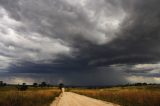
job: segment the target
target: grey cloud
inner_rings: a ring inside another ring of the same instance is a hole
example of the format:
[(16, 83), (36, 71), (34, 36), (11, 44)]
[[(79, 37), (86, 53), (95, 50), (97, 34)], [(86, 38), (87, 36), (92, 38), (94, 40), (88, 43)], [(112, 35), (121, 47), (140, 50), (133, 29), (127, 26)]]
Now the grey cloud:
[[(16, 29), (22, 26), (23, 27), (24, 25), (25, 24), (20, 21), (14, 20), (15, 19), (11, 18), (6, 10), (2, 8), (0, 8), (0, 13), (2, 16), (0, 19), (0, 29), (1, 27), (0, 36), (0, 52), (4, 66), (5, 67), (10, 65), (8, 64), (16, 64), (18, 60), (19, 61), (23, 62), (24, 61), (29, 61), (36, 62), (41, 60), (46, 61), (52, 60), (58, 57), (55, 56), (62, 54), (70, 56), (71, 49), (67, 43), (60, 39), (55, 39), (43, 36), (35, 32), (31, 32), (27, 33), (18, 32)], [(29, 36), (27, 35), (28, 33), (29, 35)]]
[[(47, 69), (41, 66), (40, 67), (40, 68), (33, 66), (30, 65), (30, 68), (29, 67), (25, 67), (28, 69), (25, 69), (26, 71), (30, 69), (30, 70), (31, 71), (36, 71), (32, 68), (35, 68), (40, 71), (25, 73), (27, 72), (22, 73), (16, 72), (10, 72), (9, 75), (7, 73), (4, 77), (4, 74), (1, 78), (2, 80), (2, 78), (9, 82), (10, 79), (14, 79), (13, 81), (15, 81), (14, 83), (16, 83), (16, 81), (14, 80), (21, 80), (25, 81), (25, 80), (29, 82), (28, 80), (32, 81), (29, 83), (35, 82), (33, 81), (37, 82), (46, 81), (53, 84), (58, 84), (56, 83), (62, 82), (68, 85), (110, 85), (123, 84), (127, 83), (127, 82), (123, 76), (125, 76), (125, 74), (118, 70), (110, 68), (111, 67), (100, 67), (95, 69), (83, 70), (84, 71), (80, 70), (76, 71), (74, 69), (69, 71), (70, 70), (53, 70), (53, 68), (47, 67)], [(43, 68), (46, 72), (43, 72), (45, 71), (40, 72)], [(14, 71), (14, 68), (11, 70)], [(4, 78), (7, 76), (7, 79)], [(51, 69), (50, 71), (48, 70)], [(53, 72), (54, 71), (56, 72)]]
[[(86, 0), (82, 1), (62, 0), (13, 0), (0, 0), (0, 6), (5, 10), (8, 15), (8, 19), (12, 20), (11, 24), (7, 21), (1, 22), (5, 19), (0, 18), (0, 23), (2, 23), (0, 34), (0, 60), (5, 62), (1, 65), (3, 70), (7, 67), (8, 74), (15, 73), (23, 74), (24, 76), (28, 73), (35, 75), (29, 77), (32, 79), (39, 79), (35, 76), (41, 76), (43, 80), (43, 74), (51, 74), (48, 80), (53, 76), (56, 81), (64, 80), (69, 84), (113, 84), (125, 83), (128, 81), (138, 81), (139, 78), (142, 81), (148, 77), (154, 82), (159, 82), (159, 71), (148, 69), (133, 69), (134, 66), (140, 64), (155, 64), (160, 61), (159, 48), (160, 34), (159, 30), (160, 22), (160, 17), (159, 0), (98, 0)], [(7, 16), (6, 14), (0, 14), (0, 15)], [(89, 76), (94, 76), (93, 78), (89, 78)]]
[(113, 39), (119, 23), (121, 23), (122, 19), (124, 18), (123, 14), (125, 14), (123, 10), (122, 9), (118, 9), (111, 4), (109, 3), (105, 3), (109, 5), (108, 6), (104, 6), (105, 1), (101, 0), (98, 2), (92, 0), (91, 2), (90, 0), (84, 5), (82, 5), (77, 2), (78, 3), (73, 4), (63, 0), (59, 0), (49, 1), (51, 0), (44, 1), (40, 0), (38, 1), (34, 1), (30, 0), (28, 1), (20, 0), (15, 3), (14, 1), (13, 5), (11, 2), (5, 3), (5, 1), (3, 1), (5, 5), (1, 5), (9, 11), (12, 6), (13, 8), (14, 9), (10, 11), (11, 16), (12, 16), (16, 19), (21, 21), (28, 25), (29, 29), (29, 30), (40, 33), (45, 36), (57, 37), (63, 39), (71, 39), (80, 35), (82, 37), (92, 42), (93, 43), (103, 44)]

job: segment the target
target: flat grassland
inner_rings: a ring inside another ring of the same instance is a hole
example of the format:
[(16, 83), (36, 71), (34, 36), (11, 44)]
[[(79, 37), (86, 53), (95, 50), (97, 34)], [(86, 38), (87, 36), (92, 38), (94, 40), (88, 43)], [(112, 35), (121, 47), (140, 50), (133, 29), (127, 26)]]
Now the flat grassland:
[(11, 87), (0, 87), (0, 106), (49, 106), (54, 99), (54, 98), (60, 94), (60, 91), (56, 88), (35, 88), (29, 87), (29, 89), (25, 91), (18, 91), (15, 87), (9, 86)]
[(149, 86), (139, 86), (121, 87), (106, 88), (100, 89), (71, 89), (70, 91), (83, 95), (85, 95), (94, 98), (110, 102), (118, 104), (122, 106), (160, 106), (160, 86), (151, 86), (147, 85)]

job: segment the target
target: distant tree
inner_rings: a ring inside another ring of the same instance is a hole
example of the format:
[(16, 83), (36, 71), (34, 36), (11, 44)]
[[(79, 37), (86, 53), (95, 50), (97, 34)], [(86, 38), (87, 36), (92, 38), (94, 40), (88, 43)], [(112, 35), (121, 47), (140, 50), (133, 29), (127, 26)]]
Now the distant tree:
[(26, 83), (22, 83), (22, 85), (17, 84), (19, 85), (17, 85), (17, 89), (21, 91), (24, 91), (28, 89), (28, 85), (27, 87)]
[(38, 87), (38, 84), (37, 83), (33, 83), (33, 87)]
[(138, 86), (142, 85), (140, 84), (142, 83), (136, 83), (133, 85)]
[(0, 81), (0, 87), (3, 87), (7, 85), (7, 84), (2, 81)]
[(22, 86), (25, 86), (26, 84), (27, 83), (22, 83)]
[(46, 87), (47, 85), (47, 83), (45, 82), (41, 82), (40, 86), (42, 87)]
[(62, 83), (59, 84), (59, 89), (62, 89), (64, 86), (64, 84)]
[(147, 85), (147, 83), (143, 83), (143, 85)]
[(3, 86), (6, 86), (7, 84), (8, 83), (3, 83)]
[(0, 86), (3, 86), (3, 81), (0, 81)]

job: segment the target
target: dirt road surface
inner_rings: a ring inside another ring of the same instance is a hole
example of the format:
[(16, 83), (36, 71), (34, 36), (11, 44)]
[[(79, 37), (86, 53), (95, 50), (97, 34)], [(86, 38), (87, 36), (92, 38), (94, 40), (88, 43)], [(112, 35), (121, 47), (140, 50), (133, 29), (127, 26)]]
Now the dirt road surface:
[(58, 96), (54, 102), (53, 100), (53, 103), (49, 106), (120, 106), (112, 103), (106, 102), (99, 100), (84, 96), (74, 93), (70, 92), (66, 92), (62, 93), (59, 97)]

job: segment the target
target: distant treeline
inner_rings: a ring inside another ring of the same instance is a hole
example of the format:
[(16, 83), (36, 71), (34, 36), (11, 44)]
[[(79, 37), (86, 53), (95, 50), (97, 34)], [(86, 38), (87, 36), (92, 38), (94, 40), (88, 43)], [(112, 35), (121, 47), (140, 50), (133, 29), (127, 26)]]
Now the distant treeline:
[(54, 85), (49, 84), (45, 82), (38, 83), (34, 83), (31, 85), (27, 85), (26, 83), (18, 84), (9, 84), (5, 83), (2, 81), (0, 81), (0, 86), (7, 86), (8, 85), (12, 86), (19, 85), (24, 85), (36, 87), (49, 87)]
[[(66, 84), (65, 88), (86, 88), (90, 89), (103, 88), (119, 87), (136, 86), (143, 86), (152, 85), (156, 85), (160, 86), (160, 84), (152, 83), (144, 83), (146, 82), (142, 83), (138, 82), (140, 83), (135, 83), (129, 84), (131, 83), (120, 85), (104, 85), (102, 86), (98, 85), (84, 86), (79, 86), (69, 85), (67, 86)], [(48, 84), (48, 83), (44, 81), (40, 83), (36, 83), (36, 82), (31, 85), (28, 85), (25, 83), (15, 85), (17, 84), (9, 84), (5, 83), (2, 81), (0, 81), (0, 87), (9, 86), (16, 86), (18, 90), (27, 90), (29, 86), (30, 87), (36, 87), (34, 88), (39, 87), (50, 87), (57, 86), (59, 85), (54, 85)], [(61, 85), (60, 83), (59, 86)]]
[(133, 84), (127, 83), (129, 84), (117, 85), (97, 85), (83, 86), (75, 86), (69, 85), (64, 87), (69, 88), (82, 88), (93, 89), (106, 88), (118, 87), (122, 87), (135, 86), (144, 86), (155, 85), (160, 86), (160, 84), (152, 83), (131, 83)]
[(52, 87), (54, 86), (45, 82), (38, 83), (34, 83), (31, 85), (27, 85), (26, 83), (18, 84), (9, 84), (5, 83), (2, 81), (0, 81), (0, 87), (11, 86), (15, 86), (18, 90), (23, 91), (28, 89), (28, 87)]

